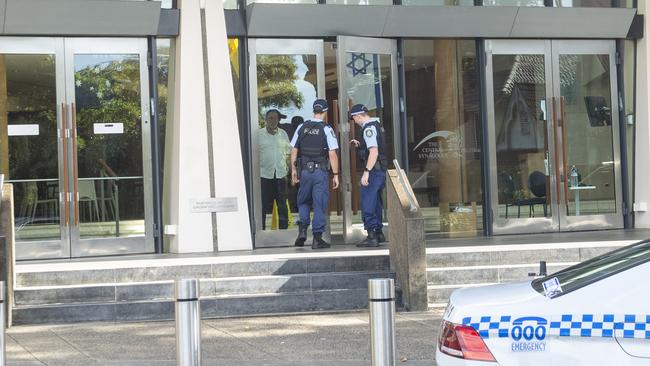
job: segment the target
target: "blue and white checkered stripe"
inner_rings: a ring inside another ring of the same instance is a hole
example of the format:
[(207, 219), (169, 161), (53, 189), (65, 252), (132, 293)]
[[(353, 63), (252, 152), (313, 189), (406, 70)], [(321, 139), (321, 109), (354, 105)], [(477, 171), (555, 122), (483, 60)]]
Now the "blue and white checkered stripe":
[[(650, 315), (620, 314), (564, 314), (556, 316), (552, 316), (549, 322), (544, 325), (548, 327), (548, 335), (564, 337), (601, 337), (610, 338), (615, 336), (621, 338), (650, 339)], [(462, 319), (462, 324), (473, 327), (484, 338), (496, 337), (501, 338), (508, 338), (514, 321), (518, 318), (508, 315), (503, 316), (493, 316), (467, 317)]]

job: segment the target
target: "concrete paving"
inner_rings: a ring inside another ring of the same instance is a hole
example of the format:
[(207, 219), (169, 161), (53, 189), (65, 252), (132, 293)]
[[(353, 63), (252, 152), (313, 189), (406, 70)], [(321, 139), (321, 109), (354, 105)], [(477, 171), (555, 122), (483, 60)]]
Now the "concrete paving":
[[(354, 366), (370, 366), (369, 321), (367, 312), (219, 319), (202, 320), (202, 351), (203, 365), (255, 366), (323, 366), (327, 365)], [(20, 326), (11, 328), (7, 333), (7, 364), (18, 366), (46, 365), (50, 366), (77, 365), (122, 365), (126, 366), (175, 365), (175, 330), (173, 322), (149, 322), (145, 323), (91, 323), (39, 326)], [(434, 366), (435, 345), (442, 310), (419, 313), (397, 313), (396, 318), (397, 361), (400, 365)]]

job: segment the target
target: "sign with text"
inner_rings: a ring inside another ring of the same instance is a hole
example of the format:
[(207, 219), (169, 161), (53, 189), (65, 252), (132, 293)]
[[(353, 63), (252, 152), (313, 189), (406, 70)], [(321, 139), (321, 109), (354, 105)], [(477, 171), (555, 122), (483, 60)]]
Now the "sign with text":
[(190, 199), (191, 208), (191, 212), (195, 213), (222, 212), (234, 212), (238, 211), (238, 203), (236, 197), (221, 197), (217, 198)]

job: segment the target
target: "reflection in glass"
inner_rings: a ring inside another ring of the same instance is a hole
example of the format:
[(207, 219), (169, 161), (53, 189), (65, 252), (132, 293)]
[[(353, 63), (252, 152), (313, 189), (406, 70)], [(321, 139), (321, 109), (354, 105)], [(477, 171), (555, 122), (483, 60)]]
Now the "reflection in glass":
[[(288, 178), (289, 166), (290, 141), (301, 122), (312, 117), (312, 105), (317, 95), (317, 68), (315, 55), (257, 55), (257, 87), (259, 123), (257, 152), (260, 164), (260, 185), (262, 196), (262, 229), (270, 230), (294, 228), (298, 217), (296, 202), (297, 194), (297, 186), (291, 185)], [(280, 113), (268, 112), (275, 109)], [(280, 114), (286, 117), (280, 118)]]
[(494, 105), (497, 161), (496, 165), (498, 180), (498, 217), (508, 219), (534, 217), (551, 217), (549, 186), (548, 141), (546, 129), (545, 99), (546, 95), (545, 67), (543, 55), (493, 55)]
[(437, 233), (447, 236), (471, 236), (482, 230), (481, 142), (480, 89), (478, 67), (474, 41), (442, 40), (405, 40), (405, 60), (408, 148), (408, 162), (407, 173), (425, 217), (425, 230), (430, 233)]
[(565, 127), (563, 148), (566, 152), (566, 166), (568, 178), (566, 186), (568, 191), (567, 212), (572, 216), (612, 213), (616, 213), (616, 199), (614, 165), (610, 74), (609, 55), (560, 55), (561, 99), (563, 104)]
[(13, 183), (14, 188), (16, 240), (20, 241), (37, 240), (60, 240), (60, 216), (62, 209), (59, 196), (58, 146), (55, 64), (55, 55), (0, 55), (0, 174), (5, 174), (5, 183)]
[(486, 6), (536, 6), (545, 7), (545, 0), (483, 0), (483, 5)]
[(327, 5), (328, 4), (353, 5), (392, 5), (394, 1), (390, 0), (326, 0)]
[(401, 5), (419, 5), (448, 6), (474, 6), (474, 0), (403, 0)]
[[(385, 141), (385, 154), (391, 164), (394, 158), (394, 125), (393, 118), (391, 56), (386, 54), (360, 53), (348, 52), (344, 61), (346, 66), (345, 86), (349, 98), (346, 102), (350, 108), (353, 104), (363, 104), (368, 108), (370, 117), (378, 119), (382, 127)], [(360, 181), (365, 166), (358, 156), (355, 148), (351, 148), (350, 166), (352, 187), (351, 191), (352, 209), (352, 224), (362, 223), (360, 204)], [(360, 127), (351, 121), (350, 139), (361, 140)]]
[(603, 7), (607, 8), (616, 7), (633, 7), (633, 0), (569, 0), (554, 0), (553, 2), (555, 7)]
[(74, 56), (75, 68), (75, 83), (77, 138), (78, 178), (80, 235), (85, 238), (144, 236), (144, 189), (142, 159), (142, 144), (140, 70), (139, 56), (135, 54), (78, 54)]
[(248, 5), (255, 3), (270, 3), (289, 4), (317, 4), (317, 0), (247, 0), (246, 3)]

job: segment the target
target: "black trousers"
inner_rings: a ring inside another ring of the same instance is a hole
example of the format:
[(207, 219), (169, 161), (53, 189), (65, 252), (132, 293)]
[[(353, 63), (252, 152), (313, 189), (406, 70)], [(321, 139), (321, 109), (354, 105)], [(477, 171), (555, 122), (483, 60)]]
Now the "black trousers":
[(279, 224), (279, 229), (288, 229), (287, 191), (287, 182), (285, 178), (277, 178), (273, 179), (261, 178), (262, 204), (263, 208), (262, 221), (262, 229), (266, 230), (266, 214), (272, 214), (273, 206), (273, 202), (275, 201), (278, 208)]

